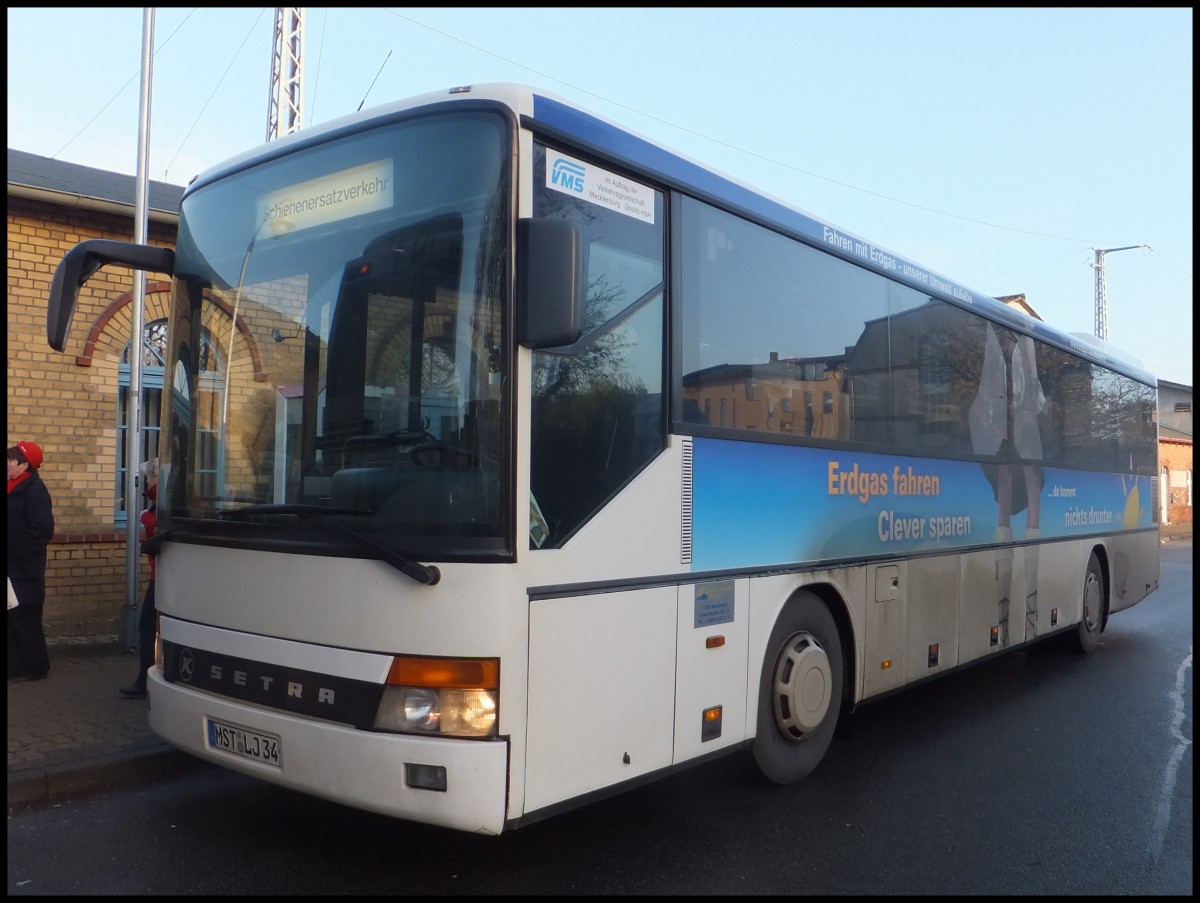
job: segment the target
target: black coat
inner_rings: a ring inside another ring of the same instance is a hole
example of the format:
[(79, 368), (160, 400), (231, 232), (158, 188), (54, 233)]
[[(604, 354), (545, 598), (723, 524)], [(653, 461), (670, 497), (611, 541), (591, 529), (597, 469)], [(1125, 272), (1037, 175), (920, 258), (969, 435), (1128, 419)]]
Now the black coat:
[(47, 563), (47, 547), (53, 535), (54, 523), (51, 496), (37, 471), (29, 471), (30, 475), (19, 483), (8, 495), (7, 575), (15, 584), (31, 582), (44, 586)]

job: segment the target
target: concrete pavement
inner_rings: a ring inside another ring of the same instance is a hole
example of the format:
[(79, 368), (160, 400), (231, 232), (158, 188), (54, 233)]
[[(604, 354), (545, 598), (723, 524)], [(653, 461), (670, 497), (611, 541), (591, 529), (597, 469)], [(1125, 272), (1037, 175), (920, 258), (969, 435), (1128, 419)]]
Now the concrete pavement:
[(114, 636), (87, 641), (50, 644), (51, 673), (45, 680), (8, 684), (8, 806), (20, 805), (148, 779), (183, 768), (201, 765), (200, 761), (165, 744), (148, 728), (148, 700), (128, 700), (117, 692), (134, 681), (138, 661), (136, 652), (118, 652)]
[[(114, 636), (85, 642), (61, 642), (50, 645), (51, 673), (46, 680), (8, 684), (8, 806), (22, 805), (155, 778), (188, 768), (207, 767), (204, 763), (165, 744), (148, 728), (148, 700), (126, 700), (117, 690), (133, 681), (137, 665), (137, 653), (117, 651)], [(1161, 527), (1163, 542), (1192, 539), (1192, 524)]]

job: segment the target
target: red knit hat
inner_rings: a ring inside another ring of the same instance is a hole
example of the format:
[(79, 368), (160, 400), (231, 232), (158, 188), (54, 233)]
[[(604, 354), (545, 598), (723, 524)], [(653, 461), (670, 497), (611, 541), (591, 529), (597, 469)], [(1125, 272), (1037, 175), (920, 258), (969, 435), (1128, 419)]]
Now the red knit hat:
[(25, 441), (21, 441), (16, 444), (15, 448), (19, 450), (32, 470), (38, 470), (44, 461), (44, 456), (40, 447), (36, 443)]

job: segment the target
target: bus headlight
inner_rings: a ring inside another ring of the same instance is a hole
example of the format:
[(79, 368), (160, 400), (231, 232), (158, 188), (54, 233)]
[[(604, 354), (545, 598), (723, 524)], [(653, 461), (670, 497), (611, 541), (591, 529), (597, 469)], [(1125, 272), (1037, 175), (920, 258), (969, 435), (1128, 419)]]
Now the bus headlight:
[(385, 715), (388, 708), (396, 715), (395, 724), (398, 729), (435, 731), (439, 728), (441, 708), (437, 691), (423, 688), (400, 688), (390, 687), (385, 690), (385, 705), (381, 705), (381, 716)]
[(393, 662), (373, 725), (375, 730), (455, 737), (486, 738), (497, 734), (498, 660), (461, 660), (397, 657)]

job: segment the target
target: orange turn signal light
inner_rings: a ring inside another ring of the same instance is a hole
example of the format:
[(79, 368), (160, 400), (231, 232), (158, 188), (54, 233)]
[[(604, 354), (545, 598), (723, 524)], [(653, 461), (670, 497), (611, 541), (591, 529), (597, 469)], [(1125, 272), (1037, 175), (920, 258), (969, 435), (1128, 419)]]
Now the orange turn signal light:
[(498, 690), (499, 659), (452, 659), (405, 657), (396, 656), (393, 661), (387, 679), (389, 685), (438, 688)]

